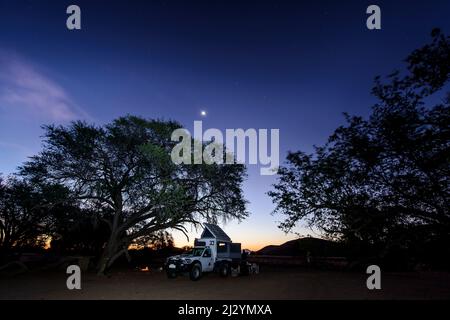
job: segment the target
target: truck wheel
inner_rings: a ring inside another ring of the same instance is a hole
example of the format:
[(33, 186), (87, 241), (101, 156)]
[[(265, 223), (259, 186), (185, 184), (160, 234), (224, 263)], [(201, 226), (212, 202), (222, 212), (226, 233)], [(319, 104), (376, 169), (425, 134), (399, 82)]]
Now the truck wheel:
[(167, 271), (167, 277), (170, 279), (175, 279), (177, 276), (176, 272), (172, 271)]
[(219, 269), (219, 274), (220, 276), (225, 278), (225, 277), (229, 276), (230, 270), (229, 265), (226, 263), (225, 263), (221, 265)]
[(192, 281), (196, 281), (199, 280), (202, 274), (201, 265), (197, 263), (195, 263), (192, 267), (190, 271), (190, 278)]

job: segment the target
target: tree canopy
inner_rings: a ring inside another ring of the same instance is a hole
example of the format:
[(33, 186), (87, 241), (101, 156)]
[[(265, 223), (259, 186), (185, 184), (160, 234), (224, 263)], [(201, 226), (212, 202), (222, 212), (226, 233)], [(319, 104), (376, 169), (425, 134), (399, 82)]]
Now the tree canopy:
[(396, 71), (386, 78), (376, 77), (373, 93), (378, 100), (368, 120), (358, 116), (345, 115), (347, 124), (336, 129), (325, 145), (316, 148), (312, 155), (300, 151), (289, 153), (284, 167), (280, 169), (279, 180), (269, 194), (277, 205), (275, 211), (287, 217), (280, 225), (283, 230), (290, 231), (300, 222), (304, 222), (323, 231), (328, 236), (340, 239), (357, 239), (370, 243), (401, 241), (420, 230), (428, 237), (438, 234), (450, 234), (450, 214), (449, 207), (450, 189), (450, 93), (448, 89), (450, 70), (450, 39), (436, 29), (432, 33), (432, 42), (412, 52), (406, 59), (407, 68), (404, 72)]

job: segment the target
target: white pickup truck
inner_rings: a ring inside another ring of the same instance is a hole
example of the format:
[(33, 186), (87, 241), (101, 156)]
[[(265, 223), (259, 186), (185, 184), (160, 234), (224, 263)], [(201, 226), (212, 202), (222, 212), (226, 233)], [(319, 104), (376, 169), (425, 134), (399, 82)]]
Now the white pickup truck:
[(195, 239), (194, 247), (189, 253), (170, 257), (166, 261), (164, 268), (169, 278), (175, 278), (180, 274), (189, 274), (191, 280), (196, 281), (200, 279), (203, 273), (208, 272), (217, 272), (223, 277), (227, 277), (231, 272), (231, 268), (239, 269), (242, 260), (241, 253), (241, 244), (232, 242), (231, 240), (219, 226), (205, 223), (203, 232), (200, 239)]

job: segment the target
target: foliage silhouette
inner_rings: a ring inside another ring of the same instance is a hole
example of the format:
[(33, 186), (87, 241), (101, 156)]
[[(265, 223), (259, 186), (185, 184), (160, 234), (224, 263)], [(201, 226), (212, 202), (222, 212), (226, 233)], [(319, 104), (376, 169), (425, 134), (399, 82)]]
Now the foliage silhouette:
[(449, 191), (450, 175), (450, 94), (447, 87), (450, 73), (450, 39), (435, 28), (432, 33), (432, 42), (411, 53), (406, 60), (407, 70), (403, 74), (397, 71), (388, 76), (386, 81), (377, 76), (373, 93), (379, 99), (368, 119), (345, 114), (347, 124), (336, 129), (324, 146), (316, 147), (313, 155), (300, 152), (290, 152), (287, 157), (287, 163), (280, 171), (279, 179), (272, 190), (268, 193), (276, 204), (275, 212), (283, 214), (286, 218), (280, 225), (281, 230), (290, 231), (301, 221), (306, 222), (309, 226), (321, 229), (328, 237), (378, 247), (381, 255), (394, 246), (407, 247), (439, 239), (441, 244), (448, 241), (450, 233)]

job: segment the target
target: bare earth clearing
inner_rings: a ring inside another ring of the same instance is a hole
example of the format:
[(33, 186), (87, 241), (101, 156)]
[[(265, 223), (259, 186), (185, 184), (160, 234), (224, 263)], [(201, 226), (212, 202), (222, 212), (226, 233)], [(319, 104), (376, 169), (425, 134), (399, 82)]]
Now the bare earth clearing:
[(261, 274), (245, 277), (232, 277), (224, 279), (214, 274), (207, 275), (197, 282), (192, 282), (185, 276), (172, 280), (167, 279), (164, 273), (156, 271), (143, 272), (135, 271), (116, 271), (108, 278), (89, 273), (82, 275), (82, 289), (69, 291), (66, 287), (66, 275), (63, 271), (48, 273), (34, 273), (17, 276), (10, 278), (0, 277), (0, 299), (374, 299), (450, 299), (450, 273), (427, 272), (423, 273), (382, 273), (382, 289), (370, 291), (366, 288), (366, 274), (331, 271), (318, 271), (290, 268), (292, 269), (264, 269)]

